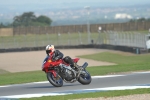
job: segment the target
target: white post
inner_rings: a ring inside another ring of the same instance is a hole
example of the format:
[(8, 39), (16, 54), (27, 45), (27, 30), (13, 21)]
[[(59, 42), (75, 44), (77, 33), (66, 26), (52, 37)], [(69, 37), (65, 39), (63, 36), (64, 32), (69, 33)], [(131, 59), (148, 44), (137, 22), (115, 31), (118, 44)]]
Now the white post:
[(99, 45), (100, 43), (100, 35), (102, 28), (100, 25), (98, 28), (99, 36), (98, 40), (99, 38)]
[(60, 43), (60, 38), (61, 34), (59, 32), (58, 34), (58, 46), (59, 46), (61, 42)]
[(68, 45), (72, 45), (71, 44), (70, 32), (68, 32)]
[(81, 34), (82, 33), (78, 32), (79, 34), (79, 39), (81, 45), (82, 43)]

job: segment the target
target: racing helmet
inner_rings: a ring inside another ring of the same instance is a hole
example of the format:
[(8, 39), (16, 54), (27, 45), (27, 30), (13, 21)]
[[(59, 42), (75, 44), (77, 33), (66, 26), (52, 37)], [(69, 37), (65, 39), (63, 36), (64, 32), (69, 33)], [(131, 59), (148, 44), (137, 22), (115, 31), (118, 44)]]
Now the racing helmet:
[(53, 54), (53, 53), (55, 50), (54, 45), (47, 45), (46, 48), (46, 54), (49, 55)]

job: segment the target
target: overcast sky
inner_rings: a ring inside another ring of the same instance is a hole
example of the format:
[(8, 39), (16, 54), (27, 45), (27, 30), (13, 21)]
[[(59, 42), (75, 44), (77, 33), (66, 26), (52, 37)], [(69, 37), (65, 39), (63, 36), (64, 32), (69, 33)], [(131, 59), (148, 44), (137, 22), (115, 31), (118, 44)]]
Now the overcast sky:
[(39, 3), (43, 4), (52, 3), (58, 3), (67, 2), (71, 3), (72, 2), (82, 2), (80, 3), (89, 2), (100, 2), (98, 3), (105, 2), (112, 3), (112, 2), (116, 3), (114, 2), (124, 3), (128, 3), (129, 1), (130, 4), (145, 3), (149, 2), (150, 4), (150, 0), (0, 0), (0, 5), (13, 4), (11, 5), (18, 4), (28, 4), (28, 3), (32, 4)]

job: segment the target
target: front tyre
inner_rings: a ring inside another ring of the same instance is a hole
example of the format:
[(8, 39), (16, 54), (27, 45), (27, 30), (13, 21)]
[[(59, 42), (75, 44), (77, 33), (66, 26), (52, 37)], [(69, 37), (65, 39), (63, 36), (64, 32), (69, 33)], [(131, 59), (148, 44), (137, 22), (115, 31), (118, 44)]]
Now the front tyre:
[(78, 80), (78, 82), (84, 85), (90, 84), (92, 79), (91, 80), (91, 75), (85, 70), (83, 71), (82, 72), (79, 77)]
[(53, 74), (50, 72), (47, 73), (47, 78), (50, 83), (54, 86), (57, 87), (61, 87), (63, 85), (63, 81), (61, 77), (57, 74), (57, 75), (56, 79)]

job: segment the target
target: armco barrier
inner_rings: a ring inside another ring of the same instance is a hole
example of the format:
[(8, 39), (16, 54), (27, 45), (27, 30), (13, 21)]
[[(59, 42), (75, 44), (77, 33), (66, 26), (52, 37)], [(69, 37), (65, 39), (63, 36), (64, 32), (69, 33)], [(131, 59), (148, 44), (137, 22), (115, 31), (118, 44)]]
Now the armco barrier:
[[(147, 50), (145, 50), (142, 48), (133, 47), (121, 46), (108, 45), (104, 44), (98, 45), (91, 44), (89, 45), (81, 45), (67, 46), (55, 46), (56, 49), (76, 49), (87, 48), (91, 48), (104, 49), (115, 50), (120, 51), (129, 52), (137, 54), (143, 53), (147, 53)], [(26, 47), (24, 48), (16, 48), (4, 49), (0, 49), (0, 53), (15, 52), (19, 52), (30, 51), (34, 51), (45, 50), (45, 47)], [(138, 53), (137, 51), (138, 49)]]

